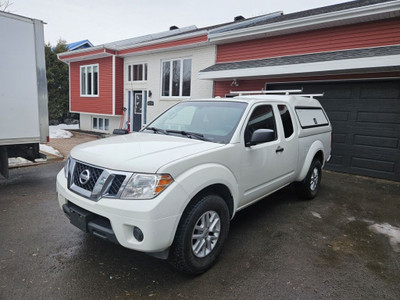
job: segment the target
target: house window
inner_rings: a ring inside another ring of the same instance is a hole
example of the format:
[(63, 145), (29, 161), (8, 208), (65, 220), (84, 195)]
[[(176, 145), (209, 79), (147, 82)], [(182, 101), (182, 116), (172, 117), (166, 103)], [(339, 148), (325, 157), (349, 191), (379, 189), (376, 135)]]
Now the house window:
[(98, 71), (99, 67), (98, 64), (94, 64), (96, 65), (91, 65), (81, 66), (80, 69), (81, 86), (80, 90), (81, 96), (98, 96), (98, 79), (99, 81)]
[(168, 60), (162, 62), (162, 97), (190, 97), (191, 87), (191, 59), (179, 59), (175, 60)]
[(109, 119), (97, 117), (93, 117), (92, 120), (92, 129), (106, 131), (110, 130), (109, 129)]
[(132, 65), (129, 65), (128, 68), (128, 81), (147, 81), (147, 64), (136, 64)]

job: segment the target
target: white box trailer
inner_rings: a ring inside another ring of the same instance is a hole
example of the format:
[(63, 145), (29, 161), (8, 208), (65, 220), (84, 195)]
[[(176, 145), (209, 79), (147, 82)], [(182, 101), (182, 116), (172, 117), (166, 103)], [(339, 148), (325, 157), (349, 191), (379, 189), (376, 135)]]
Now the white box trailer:
[(1, 43), (0, 52), (0, 172), (3, 176), (8, 177), (8, 157), (23, 157), (30, 160), (41, 157), (39, 150), (39, 143), (47, 142), (49, 138), (48, 113), (48, 100), (44, 44), (44, 30), (42, 21), (8, 13), (0, 12), (0, 39)]

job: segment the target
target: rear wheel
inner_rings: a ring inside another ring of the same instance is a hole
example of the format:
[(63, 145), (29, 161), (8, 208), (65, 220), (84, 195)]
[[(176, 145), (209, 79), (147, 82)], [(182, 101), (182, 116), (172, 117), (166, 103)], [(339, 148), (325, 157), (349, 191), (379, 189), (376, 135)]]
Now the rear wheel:
[(229, 224), (230, 220), (228, 207), (224, 200), (218, 195), (210, 194), (202, 196), (200, 200), (189, 206), (182, 217), (170, 252), (169, 261), (176, 268), (188, 274), (199, 274), (204, 272), (210, 268), (214, 263), (221, 251), (229, 230)]
[(303, 199), (310, 200), (314, 198), (315, 198), (319, 189), (322, 173), (321, 168), (322, 168), (321, 163), (318, 159), (314, 159), (306, 176), (304, 180), (300, 182), (296, 182), (295, 184), (296, 192), (299, 197)]

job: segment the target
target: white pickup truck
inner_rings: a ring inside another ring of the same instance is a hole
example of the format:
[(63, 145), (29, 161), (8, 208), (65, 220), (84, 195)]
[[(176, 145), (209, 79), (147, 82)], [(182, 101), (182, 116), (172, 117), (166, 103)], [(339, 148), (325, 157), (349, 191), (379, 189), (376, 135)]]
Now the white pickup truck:
[(311, 96), (285, 95), (253, 95), (224, 99), (217, 99), (185, 101), (174, 106), (161, 115), (140, 132), (108, 138), (80, 145), (72, 150), (64, 168), (57, 176), (58, 202), (72, 224), (103, 239), (168, 260), (178, 269), (189, 274), (198, 274), (204, 272), (214, 263), (220, 252), (228, 233), (230, 221), (238, 211), (291, 183), (295, 183), (296, 190), (301, 197), (310, 199), (316, 196), (321, 181), (321, 168), (330, 157), (331, 145), (331, 125), (320, 103)]

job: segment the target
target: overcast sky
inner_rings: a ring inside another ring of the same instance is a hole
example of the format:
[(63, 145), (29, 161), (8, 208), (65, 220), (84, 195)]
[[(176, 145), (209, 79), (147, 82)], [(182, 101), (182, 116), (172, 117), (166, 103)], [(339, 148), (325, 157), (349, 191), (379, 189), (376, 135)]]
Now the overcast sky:
[[(98, 45), (143, 35), (165, 31), (172, 25), (183, 27), (195, 25), (199, 28), (232, 21), (235, 16), (241, 15), (247, 18), (278, 11), (282, 11), (286, 14), (298, 11), (345, 2), (346, 0), (235, 0), (228, 1), (206, 0), (73, 0), (10, 0), (11, 5), (7, 11), (28, 17), (42, 20), (46, 23), (45, 28), (45, 41), (50, 43), (54, 46), (61, 37), (69, 43), (89, 39), (94, 45)], [(5, 0), (0, 0), (2, 4)]]

